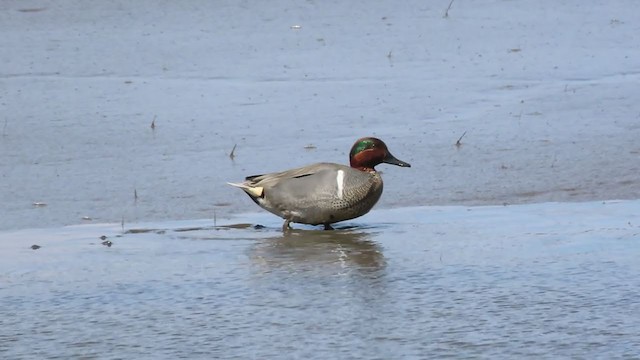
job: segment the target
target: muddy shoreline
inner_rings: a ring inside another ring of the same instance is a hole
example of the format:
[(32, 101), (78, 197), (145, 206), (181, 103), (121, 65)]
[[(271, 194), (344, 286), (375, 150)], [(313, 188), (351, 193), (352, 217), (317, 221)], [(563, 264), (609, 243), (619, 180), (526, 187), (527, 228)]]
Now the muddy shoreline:
[[(80, 9), (65, 1), (46, 5), (36, 11), (21, 11), (22, 3), (9, 1), (0, 9), (2, 37), (0, 96), (4, 117), (0, 119), (0, 230), (32, 228), (99, 222), (129, 222), (211, 218), (256, 210), (253, 203), (224, 184), (252, 174), (276, 171), (321, 161), (346, 163), (353, 140), (369, 134), (383, 139), (396, 155), (414, 165), (408, 172), (382, 166), (386, 186), (378, 209), (433, 205), (480, 205), (640, 198), (640, 146), (637, 141), (640, 130), (637, 102), (640, 53), (627, 41), (640, 31), (638, 22), (628, 19), (627, 2), (563, 3), (544, 2), (523, 8), (510, 3), (456, 4), (444, 19), (439, 4), (414, 4), (413, 11), (385, 1), (357, 12), (363, 16), (341, 16), (353, 10), (338, 4), (252, 4), (248, 9), (236, 4), (193, 4), (192, 9), (165, 3), (161, 9), (143, 1), (132, 4), (115, 1)], [(551, 9), (564, 17), (560, 23), (544, 15)], [(566, 26), (576, 26), (569, 39)]]

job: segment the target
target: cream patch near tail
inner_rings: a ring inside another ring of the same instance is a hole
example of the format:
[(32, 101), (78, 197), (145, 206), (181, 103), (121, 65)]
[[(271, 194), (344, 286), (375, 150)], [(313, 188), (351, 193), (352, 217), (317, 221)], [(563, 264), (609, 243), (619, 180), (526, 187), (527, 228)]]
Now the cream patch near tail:
[(227, 182), (229, 185), (240, 188), (243, 190), (251, 196), (256, 198), (261, 197), (264, 191), (264, 187), (251, 187), (244, 184), (233, 183)]

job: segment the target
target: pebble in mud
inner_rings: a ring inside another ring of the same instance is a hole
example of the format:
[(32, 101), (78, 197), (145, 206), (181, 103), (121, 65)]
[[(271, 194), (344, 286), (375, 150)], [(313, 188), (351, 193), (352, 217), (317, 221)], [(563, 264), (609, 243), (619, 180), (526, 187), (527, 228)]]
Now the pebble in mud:
[(36, 250), (42, 247), (40, 246), (35, 244), (31, 246), (31, 249)]

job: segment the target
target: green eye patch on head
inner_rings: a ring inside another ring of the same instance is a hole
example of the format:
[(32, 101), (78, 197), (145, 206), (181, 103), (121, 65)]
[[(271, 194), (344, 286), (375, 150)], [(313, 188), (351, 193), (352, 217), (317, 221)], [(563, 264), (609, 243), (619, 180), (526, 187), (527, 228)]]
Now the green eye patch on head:
[(352, 148), (350, 155), (352, 157), (359, 153), (363, 151), (374, 147), (375, 145), (374, 141), (370, 139), (364, 139), (360, 141)]

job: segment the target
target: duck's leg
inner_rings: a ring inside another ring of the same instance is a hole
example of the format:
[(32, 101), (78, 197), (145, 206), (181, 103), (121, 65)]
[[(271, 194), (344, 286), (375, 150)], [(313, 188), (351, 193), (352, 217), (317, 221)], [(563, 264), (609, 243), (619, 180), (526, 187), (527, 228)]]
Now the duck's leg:
[(334, 230), (334, 229), (329, 223), (325, 223), (324, 226), (324, 230)]
[(291, 230), (290, 229), (290, 223), (291, 221), (289, 219), (285, 219), (285, 221), (282, 227), (282, 230), (285, 231)]

